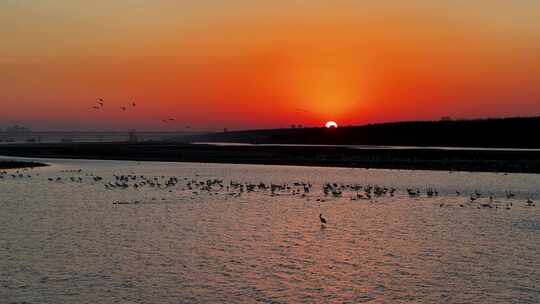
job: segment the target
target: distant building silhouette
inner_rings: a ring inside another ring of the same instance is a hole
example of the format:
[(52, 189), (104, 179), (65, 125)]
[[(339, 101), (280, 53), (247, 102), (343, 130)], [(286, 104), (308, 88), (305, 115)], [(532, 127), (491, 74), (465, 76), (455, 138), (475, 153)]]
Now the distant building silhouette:
[(138, 142), (138, 138), (136, 134), (136, 130), (135, 129), (131, 129), (133, 130), (130, 130), (128, 134), (129, 134), (128, 142), (133, 143), (134, 143)]
[(12, 134), (21, 134), (33, 132), (30, 129), (23, 126), (15, 125), (7, 128), (6, 127), (5, 133)]

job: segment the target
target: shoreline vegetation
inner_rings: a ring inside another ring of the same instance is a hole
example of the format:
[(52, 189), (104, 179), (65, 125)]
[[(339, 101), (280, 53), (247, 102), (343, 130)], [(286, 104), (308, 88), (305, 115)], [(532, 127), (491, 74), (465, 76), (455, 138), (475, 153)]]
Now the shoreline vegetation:
[(42, 167), (49, 166), (46, 164), (37, 162), (29, 161), (25, 161), (5, 160), (0, 160), (0, 170), (15, 169), (34, 168), (38, 167)]
[[(496, 150), (472, 150), (416, 149), (351, 149), (346, 147), (324, 146), (264, 146), (260, 145), (244, 146), (225, 146), (163, 142), (130, 143), (119, 142), (115, 143), (61, 143), (39, 144), (12, 144), (0, 146), (0, 155), (26, 157), (113, 160), (153, 161), (247, 164), (282, 165), (337, 167), (393, 169), (461, 171), (519, 173), (540, 173), (540, 152), (534, 151)], [(5, 161), (0, 161), (1, 169)], [(31, 166), (37, 166), (37, 162)]]

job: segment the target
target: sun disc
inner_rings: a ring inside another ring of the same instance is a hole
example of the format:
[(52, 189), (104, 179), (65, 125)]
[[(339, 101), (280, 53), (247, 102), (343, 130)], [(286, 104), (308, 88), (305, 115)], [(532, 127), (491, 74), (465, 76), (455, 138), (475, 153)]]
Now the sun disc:
[(325, 127), (328, 128), (337, 128), (338, 126), (336, 122), (332, 121), (328, 121), (327, 123), (326, 121)]

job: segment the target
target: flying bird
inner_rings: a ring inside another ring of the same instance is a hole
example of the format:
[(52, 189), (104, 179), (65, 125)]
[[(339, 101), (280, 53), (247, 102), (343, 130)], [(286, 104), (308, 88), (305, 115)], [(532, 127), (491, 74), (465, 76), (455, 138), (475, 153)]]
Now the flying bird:
[(324, 218), (322, 214), (320, 214), (319, 217), (320, 220), (322, 225), (324, 226), (327, 222), (325, 218)]
[(132, 107), (136, 107), (136, 103), (134, 101), (132, 104)]
[(119, 108), (122, 109), (120, 110), (126, 111), (126, 107), (123, 106)]

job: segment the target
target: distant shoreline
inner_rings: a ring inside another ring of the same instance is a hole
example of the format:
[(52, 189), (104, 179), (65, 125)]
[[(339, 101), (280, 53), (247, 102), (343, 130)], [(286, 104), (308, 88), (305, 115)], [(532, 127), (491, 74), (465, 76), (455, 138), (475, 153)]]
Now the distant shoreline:
[(4, 160), (0, 160), (0, 170), (13, 169), (33, 168), (40, 167), (49, 166), (46, 164), (37, 162), (29, 161), (20, 161)]
[(370, 146), (419, 147), (493, 148), (514, 149), (540, 149), (540, 143), (533, 134), (540, 132), (540, 117), (514, 117), (512, 118), (503, 118), (464, 120), (418, 121), (411, 121), (350, 126), (345, 126), (337, 128), (299, 128), (233, 131), (185, 136), (177, 139), (190, 142), (213, 142), (259, 144), (278, 144)]
[(522, 173), (540, 173), (540, 152), (534, 151), (448, 150), (420, 149), (351, 149), (346, 147), (262, 146), (222, 146), (160, 142), (162, 143), (74, 143), (0, 145), (0, 155), (23, 157), (78, 159), (187, 162), (246, 164), (337, 167), (422, 170)]

